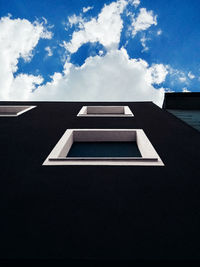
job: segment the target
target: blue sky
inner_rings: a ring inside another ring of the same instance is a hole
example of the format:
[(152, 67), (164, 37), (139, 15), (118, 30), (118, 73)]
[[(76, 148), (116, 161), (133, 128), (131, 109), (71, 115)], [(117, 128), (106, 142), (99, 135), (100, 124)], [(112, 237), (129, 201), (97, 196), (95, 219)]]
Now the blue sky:
[(200, 90), (200, 0), (194, 0), (140, 0), (97, 1), (93, 0), (60, 0), (52, 1), (42, 0), (38, 1), (20, 0), (0, 0), (0, 70), (3, 75), (0, 79), (0, 99), (5, 100), (63, 100), (70, 101), (83, 100), (143, 101), (150, 100), (161, 106), (165, 91), (185, 92), (190, 91), (195, 92)]

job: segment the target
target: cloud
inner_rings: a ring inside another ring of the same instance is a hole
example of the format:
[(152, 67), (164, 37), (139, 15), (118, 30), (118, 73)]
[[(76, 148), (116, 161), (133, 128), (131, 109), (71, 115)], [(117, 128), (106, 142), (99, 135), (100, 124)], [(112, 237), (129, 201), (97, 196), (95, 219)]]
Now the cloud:
[(140, 0), (133, 0), (133, 4), (136, 8), (140, 3)]
[(153, 64), (149, 69), (151, 76), (152, 82), (151, 80), (152, 84), (160, 84), (164, 82), (167, 75), (168, 74), (167, 67), (162, 64)]
[[(68, 22), (70, 23), (68, 23), (70, 27), (74, 27), (73, 26), (78, 24), (80, 28), (83, 28), (83, 23), (85, 22), (81, 15), (79, 16), (78, 16), (74, 14), (73, 15), (68, 17)], [(68, 30), (67, 28), (66, 30)]]
[[(31, 23), (27, 20), (23, 19), (11, 19), (10, 17), (2, 18), (0, 22), (0, 61), (4, 63), (0, 65), (1, 74), (0, 79), (0, 88), (4, 88), (0, 93), (1, 99), (10, 100), (17, 100), (84, 101), (152, 101), (156, 104), (161, 107), (163, 102), (165, 89), (159, 85), (164, 82), (168, 73), (167, 67), (162, 64), (154, 64), (149, 66), (146, 60), (130, 58), (125, 48), (118, 49), (123, 23), (121, 15), (129, 2), (124, 0), (118, 0), (108, 5), (104, 5), (97, 18), (88, 19), (83, 17), (83, 13), (79, 16), (74, 15), (68, 18), (70, 27), (76, 26), (76, 31), (74, 31), (70, 42), (64, 42), (64, 46), (70, 53), (74, 53), (84, 44), (89, 42), (93, 43), (100, 42), (108, 52), (104, 53), (105, 49), (100, 50), (98, 55), (86, 59), (84, 64), (80, 66), (73, 65), (70, 61), (70, 54), (65, 55), (67, 59), (64, 64), (63, 72), (56, 72), (50, 77), (51, 81), (44, 84), (43, 76), (36, 76), (23, 73), (15, 75), (17, 68), (19, 58), (23, 58), (26, 61), (30, 61), (33, 56), (34, 49), (37, 45), (40, 38), (49, 39), (53, 36), (48, 30), (46, 19), (43, 24), (37, 22)], [(142, 31), (157, 23), (152, 11), (148, 11), (144, 8), (141, 8), (138, 15), (133, 24), (135, 32)], [(50, 47), (46, 46), (45, 50), (50, 57), (53, 53)], [(147, 39), (144, 34), (144, 37), (141, 41), (145, 49)]]
[(185, 86), (182, 90), (183, 93), (187, 93), (190, 92)]
[(158, 36), (162, 34), (162, 30), (158, 30), (157, 33)]
[(51, 57), (53, 54), (53, 53), (50, 47), (48, 45), (46, 48), (45, 46), (45, 51), (47, 51), (47, 56)]
[[(105, 5), (99, 14), (97, 19), (93, 18), (88, 21), (81, 20), (80, 17), (74, 17), (73, 23), (80, 23), (81, 29), (78, 31), (74, 31), (72, 37), (71, 41), (67, 43), (64, 40), (63, 44), (67, 51), (71, 53), (75, 53), (82, 45), (89, 42), (93, 43), (98, 42), (108, 49), (113, 49), (118, 48), (120, 37), (121, 31), (123, 26), (123, 22), (120, 16), (124, 9), (127, 4), (126, 0), (118, 0), (117, 2), (113, 2), (109, 5)], [(72, 18), (71, 21), (72, 24)]]
[(90, 6), (86, 7), (83, 7), (82, 11), (83, 9), (83, 13), (85, 13), (94, 8), (92, 7), (94, 6)]
[(35, 87), (43, 82), (43, 78), (41, 76), (37, 76), (24, 74), (19, 74), (13, 81), (11, 86), (10, 91), (12, 94), (11, 96), (10, 94), (10, 98), (16, 100), (20, 100), (29, 98), (31, 92), (34, 91)]
[(165, 88), (165, 92), (169, 93), (176, 92), (170, 88)]
[(153, 25), (157, 25), (157, 16), (155, 16), (153, 15), (153, 11), (147, 11), (146, 8), (140, 8), (140, 10), (139, 14), (136, 19), (134, 17), (132, 23), (133, 31), (132, 29), (132, 34), (134, 37), (137, 33), (137, 32), (146, 30), (147, 29)]
[(143, 48), (142, 52), (148, 51), (149, 49), (146, 44), (146, 41), (150, 40), (150, 38), (146, 38), (146, 37), (144, 34), (143, 37), (140, 39), (141, 43), (141, 44)]
[[(0, 19), (0, 74), (0, 98), (3, 100), (14, 99), (16, 97), (21, 99), (20, 92), (24, 95), (26, 95), (23, 90), (27, 90), (27, 93), (34, 88), (36, 84), (40, 84), (42, 82), (42, 78), (40, 76), (36, 76), (24, 74), (19, 74), (14, 78), (13, 74), (17, 71), (18, 67), (17, 66), (19, 58), (23, 58), (26, 62), (30, 61), (33, 55), (33, 50), (38, 43), (40, 38), (46, 39), (50, 39), (52, 35), (42, 24), (37, 22), (31, 23), (25, 19), (13, 19), (9, 16)], [(19, 95), (15, 92), (17, 91)]]
[[(75, 66), (69, 62), (66, 62), (63, 73), (55, 73), (52, 77), (52, 81), (47, 83), (46, 85), (39, 86), (37, 90), (32, 94), (29, 95), (30, 99), (40, 100), (77, 101), (152, 101), (158, 105), (162, 106), (164, 95), (164, 88), (155, 89), (152, 84), (155, 83), (159, 83), (164, 80), (163, 67), (155, 65), (149, 69), (147, 62), (141, 59), (130, 59), (125, 49), (121, 48), (120, 50), (111, 50), (104, 56), (89, 57), (82, 66), (78, 67)], [(157, 71), (157, 77), (155, 74)]]
[(167, 68), (170, 76), (171, 82), (174, 86), (174, 83), (178, 83), (177, 82), (179, 83), (177, 84), (184, 83), (188, 84), (187, 72), (186, 74), (184, 71), (172, 68), (173, 67), (169, 66)]
[(193, 75), (191, 71), (190, 73), (189, 71), (188, 76), (190, 79), (194, 79), (195, 77), (194, 73)]
[(186, 77), (184, 76), (180, 77), (179, 76), (179, 81), (183, 83), (186, 82)]

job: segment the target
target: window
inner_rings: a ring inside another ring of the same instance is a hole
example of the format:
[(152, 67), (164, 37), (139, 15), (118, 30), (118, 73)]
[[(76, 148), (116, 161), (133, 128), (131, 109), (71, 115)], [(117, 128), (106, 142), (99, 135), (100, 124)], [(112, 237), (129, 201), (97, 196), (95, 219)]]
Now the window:
[(133, 115), (133, 114), (128, 106), (83, 106), (77, 116), (84, 117), (132, 117)]
[(164, 165), (162, 161), (142, 129), (68, 129), (61, 138), (42, 165), (111, 165), (132, 166), (136, 165), (149, 166), (162, 166)]
[(37, 106), (0, 106), (0, 117), (15, 117), (20, 115), (36, 107)]

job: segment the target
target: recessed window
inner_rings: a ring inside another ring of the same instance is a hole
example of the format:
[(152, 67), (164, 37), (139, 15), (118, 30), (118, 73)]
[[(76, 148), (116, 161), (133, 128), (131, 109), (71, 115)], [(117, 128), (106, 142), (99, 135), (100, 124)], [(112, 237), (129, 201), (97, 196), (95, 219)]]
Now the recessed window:
[(0, 106), (0, 117), (15, 117), (20, 115), (36, 107), (37, 106)]
[(83, 106), (77, 116), (84, 117), (132, 117), (133, 115), (133, 114), (128, 106)]
[(142, 129), (68, 129), (61, 138), (42, 165), (112, 165), (131, 166), (135, 165), (150, 166), (162, 166), (164, 165), (162, 161)]

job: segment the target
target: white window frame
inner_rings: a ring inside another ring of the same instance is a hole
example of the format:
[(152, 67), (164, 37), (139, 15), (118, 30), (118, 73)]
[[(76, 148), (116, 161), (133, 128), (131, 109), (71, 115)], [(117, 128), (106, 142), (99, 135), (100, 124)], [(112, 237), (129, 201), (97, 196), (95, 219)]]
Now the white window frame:
[[(83, 106), (77, 115), (79, 117), (132, 117), (134, 116), (132, 112), (128, 106)], [(93, 110), (93, 112), (90, 111)]]
[[(4, 114), (0, 114), (0, 117), (16, 117), (36, 107), (36, 106), (14, 105), (0, 105), (0, 113), (3, 113), (4, 111)], [(13, 112), (13, 114), (9, 113), (12, 112)]]
[[(142, 129), (67, 129), (63, 135), (46, 159), (43, 164), (44, 166), (51, 165), (55, 166), (60, 165), (98, 165), (121, 166), (164, 166), (164, 164), (149, 140), (146, 135)], [(93, 157), (95, 158), (89, 157), (66, 157), (74, 141), (83, 142), (91, 142), (118, 141), (116, 142), (136, 141), (139, 150), (141, 154), (141, 157)]]

